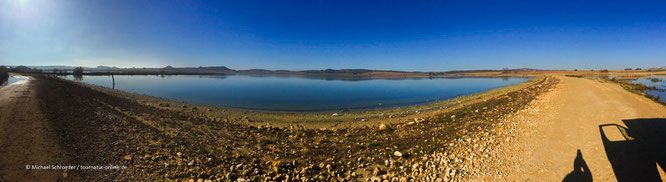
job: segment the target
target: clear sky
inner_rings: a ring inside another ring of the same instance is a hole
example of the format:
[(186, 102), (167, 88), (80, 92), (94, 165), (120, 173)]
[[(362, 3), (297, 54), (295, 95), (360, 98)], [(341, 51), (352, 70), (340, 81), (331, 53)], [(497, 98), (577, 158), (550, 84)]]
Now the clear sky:
[(526, 67), (548, 69), (589, 69), (666, 66), (666, 3), (662, 1), (477, 1), (470, 0), (452, 1), (319, 1), (315, 0), (293, 1), (264, 1), (242, 0), (209, 2), (189, 0), (170, 1), (108, 0), (0, 0), (0, 65), (69, 65), (92, 66), (103, 65), (124, 67), (207, 66), (221, 65), (236, 69), (260, 68), (293, 70), (358, 68), (421, 71), (439, 71), (463, 69), (493, 69)]

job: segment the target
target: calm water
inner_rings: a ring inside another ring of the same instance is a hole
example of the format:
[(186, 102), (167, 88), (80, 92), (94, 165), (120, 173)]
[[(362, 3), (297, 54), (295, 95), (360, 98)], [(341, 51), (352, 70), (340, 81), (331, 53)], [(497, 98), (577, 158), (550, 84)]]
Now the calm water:
[(0, 86), (3, 86), (10, 85), (17, 82), (22, 81), (26, 79), (26, 77), (18, 76), (10, 76), (7, 81), (8, 82), (2, 83), (0, 83)]
[(632, 82), (637, 83), (641, 83), (646, 85), (650, 87), (654, 86), (658, 89), (656, 90), (646, 90), (645, 93), (656, 97), (660, 97), (660, 101), (665, 102), (666, 102), (666, 92), (663, 90), (666, 90), (666, 78), (662, 77), (651, 77), (649, 78), (642, 78), (634, 80), (632, 80)]
[[(378, 79), (339, 77), (313, 77), (279, 76), (233, 75), (228, 76), (210, 75), (202, 76), (196, 75), (152, 76), (115, 76), (115, 89), (193, 103), (226, 107), (259, 110), (286, 111), (320, 111), (350, 109), (370, 109), (384, 107), (411, 105), (449, 99), (459, 96), (482, 92), (491, 89), (523, 82), (529, 79), (525, 77), (493, 78), (456, 78), (436, 77), (432, 78)], [(110, 76), (84, 76), (81, 81), (111, 88), (112, 81)], [(65, 79), (74, 79), (69, 76)]]

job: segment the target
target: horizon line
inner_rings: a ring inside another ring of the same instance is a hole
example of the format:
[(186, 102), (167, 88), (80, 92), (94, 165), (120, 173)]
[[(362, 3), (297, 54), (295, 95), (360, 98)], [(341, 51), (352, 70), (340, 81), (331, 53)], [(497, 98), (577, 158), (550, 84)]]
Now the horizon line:
[(221, 65), (211, 66), (192, 66), (176, 67), (169, 65), (162, 67), (123, 67), (100, 65), (94, 67), (86, 66), (53, 65), (33, 65), (29, 66), (23, 65), (0, 65), (1, 66), (14, 67), (23, 66), (34, 69), (40, 69), (36, 67), (70, 67), (70, 69), (77, 67), (96, 69), (99, 67), (106, 67), (120, 69), (162, 69), (167, 67), (178, 68), (194, 68), (196, 69), (201, 68), (224, 67), (231, 70), (236, 71), (264, 70), (273, 72), (278, 71), (285, 71), (296, 72), (311, 71), (334, 70), (358, 70), (379, 71), (400, 72), (423, 73), (451, 72), (460, 71), (501, 71), (506, 69), (511, 70), (523, 70), (546, 71), (584, 71), (607, 70), (615, 70), (619, 71), (628, 69), (635, 70), (639, 68), (643, 70), (660, 69), (666, 69), (666, 66), (658, 67), (658, 66), (647, 68), (635, 67), (637, 68), (611, 69), (604, 68), (600, 69), (554, 69), (532, 68), (528, 67), (514, 68), (490, 69), (460, 69), (437, 71), (408, 71), (404, 70), (384, 69), (356, 68), (346, 68), (334, 69), (330, 68), (322, 69), (307, 69), (301, 70), (279, 69), (265, 69), (261, 68), (241, 69), (233, 69), (226, 66)]

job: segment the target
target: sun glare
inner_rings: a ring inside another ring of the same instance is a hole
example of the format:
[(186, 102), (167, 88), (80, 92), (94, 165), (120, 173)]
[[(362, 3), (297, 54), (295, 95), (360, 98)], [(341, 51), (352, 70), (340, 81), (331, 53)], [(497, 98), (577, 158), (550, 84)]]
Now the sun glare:
[(21, 8), (25, 8), (29, 2), (29, 0), (14, 0), (15, 5)]

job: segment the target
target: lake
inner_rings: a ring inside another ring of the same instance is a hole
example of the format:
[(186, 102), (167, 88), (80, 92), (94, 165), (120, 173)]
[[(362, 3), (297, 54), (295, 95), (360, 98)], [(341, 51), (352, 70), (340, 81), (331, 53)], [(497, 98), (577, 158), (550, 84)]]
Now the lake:
[(640, 83), (644, 84), (649, 87), (653, 87), (653, 86), (657, 89), (651, 89), (645, 90), (645, 93), (659, 98), (661, 102), (666, 102), (666, 92), (663, 90), (666, 90), (666, 78), (662, 77), (649, 77), (645, 78), (642, 78), (634, 80), (630, 80), (635, 83)]
[(116, 83), (114, 87), (110, 76), (84, 76), (80, 79), (75, 79), (71, 76), (63, 77), (72, 80), (77, 80), (87, 83), (125, 91), (192, 103), (224, 107), (254, 110), (283, 111), (322, 111), (370, 109), (420, 104), (449, 99), (464, 95), (479, 93), (487, 90), (519, 83), (529, 80), (530, 78), (524, 77), (483, 78), (479, 77), (415, 77), (388, 79), (381, 79), (365, 77), (310, 76), (256, 75), (183, 75), (161, 76), (149, 75), (133, 76), (119, 75), (114, 77)]

